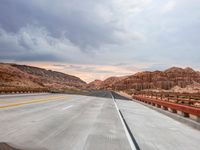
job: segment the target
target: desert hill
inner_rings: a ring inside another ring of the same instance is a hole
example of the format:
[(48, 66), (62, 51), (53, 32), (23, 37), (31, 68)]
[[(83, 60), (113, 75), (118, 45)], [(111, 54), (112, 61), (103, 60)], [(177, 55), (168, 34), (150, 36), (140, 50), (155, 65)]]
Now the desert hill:
[[(134, 90), (139, 91), (149, 89), (154, 89), (169, 90), (175, 87), (185, 88), (191, 85), (193, 85), (193, 87), (197, 85), (199, 85), (200, 81), (200, 72), (196, 71), (191, 68), (183, 68), (173, 67), (163, 71), (147, 71), (136, 73), (136, 74), (124, 77), (112, 77), (100, 82), (98, 80), (98, 86), (94, 87), (97, 89), (102, 89), (123, 90)], [(92, 88), (93, 85), (95, 85), (95, 81), (88, 84), (88, 87)]]
[(0, 63), (0, 91), (1, 89), (16, 88), (28, 88), (32, 89), (39, 88), (43, 88), (56, 89), (67, 88), (71, 87), (76, 88), (81, 88), (87, 84), (79, 78), (71, 75), (66, 74), (59, 72), (53, 71), (35, 67), (23, 65), (11, 64)]
[(182, 91), (185, 92), (189, 91), (196, 92), (200, 91), (200, 72), (196, 71), (191, 68), (183, 68), (173, 67), (168, 69), (164, 71), (147, 71), (139, 72), (135, 74), (129, 76), (115, 77), (109, 77), (103, 81), (99, 80), (96, 80), (88, 84), (79, 78), (75, 76), (70, 75), (63, 73), (31, 66), (14, 64), (0, 63), (0, 91), (17, 89), (17, 90), (26, 88), (31, 89), (56, 89), (56, 90), (73, 88), (71, 89), (101, 89), (106, 90), (129, 91), (156, 90), (170, 90), (176, 92)]

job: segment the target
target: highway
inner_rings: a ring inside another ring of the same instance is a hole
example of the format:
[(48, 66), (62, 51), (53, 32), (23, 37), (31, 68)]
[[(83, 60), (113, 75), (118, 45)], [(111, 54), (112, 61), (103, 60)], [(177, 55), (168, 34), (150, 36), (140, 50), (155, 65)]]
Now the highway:
[(40, 94), (42, 95), (11, 96), (6, 96), (0, 98), (0, 137), (0, 142), (4, 142), (16, 148), (27, 150), (113, 150), (129, 150), (131, 149), (115, 107), (111, 98), (99, 98), (95, 97), (70, 95), (54, 94)]
[[(103, 97), (85, 96), (61, 94), (27, 94), (5, 95), (0, 95), (0, 143), (7, 143), (18, 150), (130, 150), (134, 148), (131, 145), (122, 121), (118, 112), (114, 101), (109, 93), (102, 93)], [(180, 150), (199, 150), (200, 131), (192, 128), (170, 118), (158, 112), (133, 101), (124, 100), (120, 99), (116, 99), (116, 103), (122, 114), (136, 142), (141, 150), (167, 150), (171, 149)], [(114, 97), (118, 98), (115, 94)]]
[(131, 131), (141, 150), (199, 150), (200, 148), (200, 131), (192, 128), (171, 118), (156, 111), (143, 105), (133, 101), (129, 101), (117, 100), (117, 103)]

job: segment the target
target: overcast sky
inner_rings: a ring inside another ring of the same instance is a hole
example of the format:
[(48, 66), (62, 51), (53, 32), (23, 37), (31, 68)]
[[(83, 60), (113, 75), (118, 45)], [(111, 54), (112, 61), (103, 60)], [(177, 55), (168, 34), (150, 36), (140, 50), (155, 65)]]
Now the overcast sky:
[(200, 0), (0, 0), (0, 62), (12, 62), (24, 64), (28, 64), (64, 72), (70, 74), (76, 75), (87, 81), (95, 79), (103, 79), (109, 76), (122, 75), (126, 75), (143, 70), (162, 70), (172, 66), (189, 66), (199, 70), (200, 66)]

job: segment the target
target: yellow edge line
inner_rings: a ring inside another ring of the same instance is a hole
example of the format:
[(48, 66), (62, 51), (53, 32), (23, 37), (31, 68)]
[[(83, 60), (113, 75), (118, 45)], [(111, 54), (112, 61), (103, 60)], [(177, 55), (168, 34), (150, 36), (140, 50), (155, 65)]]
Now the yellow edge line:
[(62, 98), (67, 96), (60, 96), (58, 97), (52, 97), (38, 100), (34, 100), (26, 102), (20, 103), (15, 103), (7, 105), (1, 106), (0, 107), (1, 108), (6, 108), (15, 106), (19, 106), (29, 104), (43, 102), (51, 100), (57, 98)]

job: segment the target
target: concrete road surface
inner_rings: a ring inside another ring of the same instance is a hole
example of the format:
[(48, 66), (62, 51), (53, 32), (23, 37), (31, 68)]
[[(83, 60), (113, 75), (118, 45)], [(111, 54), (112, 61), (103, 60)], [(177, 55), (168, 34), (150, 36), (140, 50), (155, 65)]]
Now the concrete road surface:
[(129, 150), (131, 149), (115, 107), (111, 98), (102, 98), (83, 96), (70, 95), (52, 94), (38, 94), (40, 95), (33, 94), (29, 95), (0, 96), (0, 142), (4, 142), (7, 143), (13, 147), (25, 150)]
[(136, 102), (130, 101), (117, 100), (117, 103), (125, 119), (141, 150), (200, 150), (200, 131), (192, 128), (184, 124), (174, 120), (173, 119), (143, 105)]
[[(113, 100), (110, 98), (108, 93), (102, 93), (109, 98), (106, 98), (58, 94), (36, 94), (0, 96), (0, 142), (8, 143), (10, 145), (21, 150), (130, 150), (131, 148), (127, 136), (127, 132), (125, 133), (124, 127), (121, 121)], [(200, 131), (192, 128), (174, 120), (158, 112), (133, 101), (121, 100), (117, 99), (116, 101), (118, 106), (138, 145), (141, 150), (200, 150)]]

